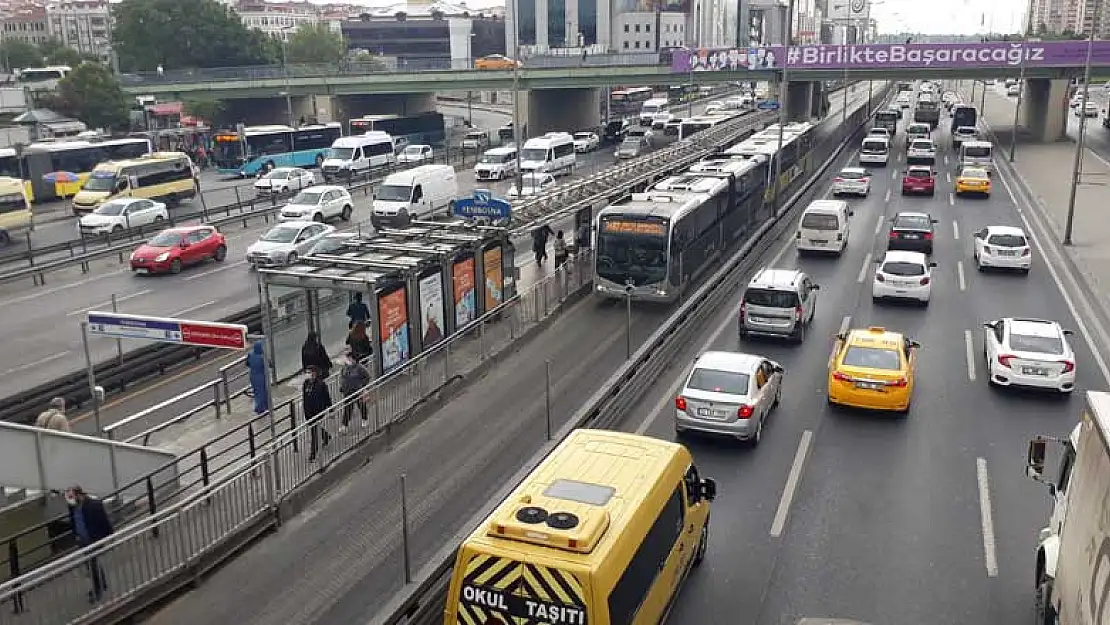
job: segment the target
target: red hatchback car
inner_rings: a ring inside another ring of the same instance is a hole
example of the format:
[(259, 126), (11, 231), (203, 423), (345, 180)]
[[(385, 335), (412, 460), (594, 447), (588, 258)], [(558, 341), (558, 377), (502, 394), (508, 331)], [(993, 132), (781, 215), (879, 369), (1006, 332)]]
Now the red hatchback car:
[(935, 173), (929, 166), (910, 166), (905, 171), (902, 178), (902, 195), (919, 194), (924, 194), (930, 196), (935, 195)]
[(133, 252), (130, 259), (130, 265), (133, 272), (142, 275), (154, 273), (179, 273), (184, 266), (202, 263), (210, 258), (220, 262), (225, 260), (227, 252), (225, 237), (215, 227), (207, 225), (200, 225), (167, 229), (156, 235)]

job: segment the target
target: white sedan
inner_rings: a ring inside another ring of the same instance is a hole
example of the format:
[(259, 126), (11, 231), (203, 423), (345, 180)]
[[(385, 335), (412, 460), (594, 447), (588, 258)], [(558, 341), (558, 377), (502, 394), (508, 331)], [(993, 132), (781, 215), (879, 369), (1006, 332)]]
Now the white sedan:
[(397, 162), (400, 163), (410, 164), (429, 163), (433, 161), (433, 148), (429, 145), (420, 144), (406, 146), (397, 156)]
[(1031, 264), (1031, 247), (1027, 236), (1021, 228), (1006, 226), (989, 226), (974, 233), (974, 248), (973, 257), (978, 271), (984, 271), (988, 268), (1014, 269), (1028, 274)]
[(877, 302), (886, 299), (915, 300), (923, 305), (928, 305), (931, 295), (932, 270), (937, 264), (929, 261), (924, 253), (911, 251), (888, 250), (878, 264), (873, 281), (872, 294), (873, 300)]
[(1075, 115), (1078, 117), (1099, 117), (1099, 109), (1097, 104), (1091, 101), (1089, 101), (1084, 105), (1075, 108)]
[(103, 203), (91, 213), (81, 217), (78, 223), (79, 232), (83, 236), (94, 236), (122, 232), (126, 230), (164, 222), (169, 220), (168, 209), (164, 203), (142, 198), (129, 198), (125, 197), (110, 200)]
[(1076, 361), (1074, 353), (1066, 338), (1073, 333), (1064, 329), (1055, 321), (1033, 319), (1003, 318), (984, 324), (984, 355), (989, 373), (988, 383), (998, 386), (1019, 386), (1053, 390), (1063, 393), (1069, 393), (1074, 390)]
[(840, 171), (833, 181), (833, 185), (831, 190), (834, 197), (848, 194), (853, 195), (868, 196), (870, 191), (872, 176), (871, 172), (863, 168), (849, 167)]
[(600, 144), (600, 139), (597, 134), (590, 132), (578, 132), (573, 135), (573, 142), (575, 151), (579, 153), (584, 153), (589, 152), (598, 148)]
[(936, 147), (934, 143), (931, 139), (914, 139), (909, 145), (907, 149), (907, 163), (924, 163), (931, 164), (935, 162), (936, 158)]
[(523, 192), (515, 185), (508, 190), (507, 197), (511, 199), (515, 199), (534, 196), (542, 193), (552, 186), (556, 184), (555, 178), (550, 174), (546, 173), (537, 172), (523, 174), (522, 179)]
[(302, 190), (315, 184), (315, 177), (313, 173), (300, 168), (280, 167), (272, 170), (261, 177), (253, 184), (257, 193), (262, 194), (288, 193)]

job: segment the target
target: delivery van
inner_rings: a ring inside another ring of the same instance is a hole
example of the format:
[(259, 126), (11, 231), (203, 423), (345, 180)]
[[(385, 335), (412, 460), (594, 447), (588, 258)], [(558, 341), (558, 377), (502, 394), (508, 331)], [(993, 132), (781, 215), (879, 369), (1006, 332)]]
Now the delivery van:
[(846, 247), (849, 236), (849, 219), (853, 212), (846, 201), (840, 200), (817, 200), (810, 203), (803, 212), (795, 238), (796, 248), (799, 253), (814, 252), (828, 252), (840, 255)]
[(540, 137), (532, 138), (525, 142), (520, 154), (522, 172), (547, 173), (557, 176), (561, 174), (572, 174), (576, 163), (576, 153), (574, 147), (572, 134), (563, 132), (551, 132)]
[(117, 197), (133, 197), (164, 201), (171, 205), (196, 196), (198, 189), (197, 171), (188, 155), (180, 152), (157, 152), (132, 159), (101, 163), (95, 167), (71, 202), (74, 214), (79, 216), (90, 213), (107, 200)]
[(330, 148), (328, 156), (321, 165), (321, 171), (325, 181), (362, 175), (370, 170), (396, 164), (396, 154), (394, 140), (387, 132), (371, 131), (360, 135), (341, 137), (335, 140)]
[(0, 177), (0, 248), (10, 244), (25, 232), (33, 230), (33, 216), (23, 179), (11, 177)]
[(716, 497), (716, 481), (701, 476), (687, 447), (669, 441), (613, 431), (577, 429), (555, 448), (460, 546), (452, 574), (443, 621), (445, 625), (489, 623), (531, 623), (607, 625), (663, 622), (689, 572), (704, 559), (708, 546), (710, 502)]
[(443, 164), (432, 164), (389, 175), (377, 189), (374, 194), (371, 222), (374, 227), (404, 227), (413, 219), (428, 219), (438, 211), (451, 212), (459, 192), (456, 174), (452, 166)]

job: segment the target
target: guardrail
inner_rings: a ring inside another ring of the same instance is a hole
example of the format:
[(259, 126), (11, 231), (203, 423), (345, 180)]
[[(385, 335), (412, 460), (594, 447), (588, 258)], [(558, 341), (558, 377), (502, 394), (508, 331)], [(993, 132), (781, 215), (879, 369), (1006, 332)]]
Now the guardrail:
[[(373, 383), (366, 395), (357, 393), (333, 407), (336, 411), (362, 398), (374, 402), (373, 425), (357, 429), (352, 437), (335, 440), (318, 465), (305, 464), (301, 455), (308, 440), (315, 438), (318, 421), (294, 424), (233, 473), (216, 479), (204, 491), (184, 495), (170, 507), (146, 516), (101, 543), (69, 555), (0, 586), (0, 602), (10, 602), (19, 612), (31, 605), (50, 604), (54, 618), (117, 620), (186, 584), (277, 523), (274, 511), (322, 469), (345, 461), (347, 453), (369, 442), (387, 443), (394, 428), (403, 427), (429, 389), (449, 384), (453, 365), (460, 357), (456, 350), (463, 339), (457, 336), (415, 359), (403, 369)], [(576, 415), (575, 423), (585, 422), (618, 405), (620, 396), (627, 400), (652, 381), (644, 377), (669, 365), (670, 350), (677, 349), (716, 302), (738, 287), (740, 281), (728, 278), (753, 251), (770, 245), (776, 230), (784, 228), (792, 202), (764, 225), (727, 264), (662, 326)], [(485, 350), (483, 336), (504, 316), (511, 320), (527, 319), (535, 329), (555, 310), (545, 301), (559, 302), (588, 283), (588, 257), (548, 278), (533, 291), (532, 303), (519, 295), (468, 327), (479, 350)], [(414, 598), (414, 592), (442, 586), (443, 573), (450, 565), (450, 545), (420, 575), (416, 584), (406, 556), (405, 563), (406, 596), (399, 614), (429, 607)], [(111, 566), (107, 599), (91, 611), (85, 600), (89, 581), (83, 576), (91, 559), (104, 557)], [(383, 541), (408, 549), (404, 515), (397, 519), (387, 514), (379, 523)], [(400, 405), (380, 394), (390, 383), (403, 390)], [(514, 342), (513, 323), (501, 328), (501, 339), (505, 348)], [(862, 126), (862, 111), (851, 117)], [(142, 566), (127, 565), (136, 558)], [(378, 420), (385, 408), (386, 421)]]

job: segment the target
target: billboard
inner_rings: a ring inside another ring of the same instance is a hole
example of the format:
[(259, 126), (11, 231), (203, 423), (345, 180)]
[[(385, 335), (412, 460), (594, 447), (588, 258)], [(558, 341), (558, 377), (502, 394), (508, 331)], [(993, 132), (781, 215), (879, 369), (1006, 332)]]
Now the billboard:
[(419, 288), (421, 312), (421, 327), (422, 345), (425, 350), (444, 339), (444, 320), (445, 312), (442, 275), (438, 271), (419, 279)]
[(402, 286), (390, 291), (379, 295), (379, 326), (381, 345), (382, 369), (383, 373), (387, 373), (407, 361), (410, 355), (410, 347), (407, 306), (407, 290)]
[(858, 21), (868, 19), (870, 10), (870, 4), (869, 0), (828, 0), (828, 10), (826, 16), (827, 18), (836, 22)]
[(457, 260), (452, 266), (453, 293), (455, 302), (455, 320), (456, 328), (461, 328), (477, 318), (476, 310), (475, 269), (475, 261), (473, 257)]

